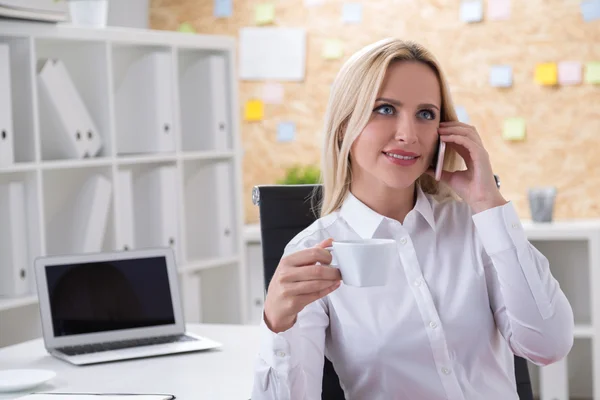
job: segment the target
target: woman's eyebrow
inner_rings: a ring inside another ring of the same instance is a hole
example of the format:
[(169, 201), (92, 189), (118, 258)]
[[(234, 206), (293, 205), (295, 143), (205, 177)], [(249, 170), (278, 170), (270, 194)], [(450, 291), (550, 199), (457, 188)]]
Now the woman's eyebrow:
[[(388, 98), (385, 98), (381, 97), (376, 99), (376, 102), (384, 102), (392, 104), (400, 107), (402, 104), (400, 101)], [(439, 108), (437, 105), (429, 103), (421, 103), (423, 104), (419, 104), (419, 108), (427, 107), (428, 108), (434, 108), (438, 110), (439, 112)]]

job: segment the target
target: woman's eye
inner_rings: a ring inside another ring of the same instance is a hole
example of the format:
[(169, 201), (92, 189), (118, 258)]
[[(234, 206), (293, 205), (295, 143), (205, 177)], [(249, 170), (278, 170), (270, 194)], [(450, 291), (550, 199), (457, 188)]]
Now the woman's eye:
[(383, 115), (393, 115), (395, 111), (393, 107), (388, 105), (383, 105), (379, 107), (377, 107), (375, 111)]
[(421, 110), (420, 112), (419, 110), (418, 116), (427, 120), (434, 120), (436, 116), (435, 117), (435, 113), (429, 110)]

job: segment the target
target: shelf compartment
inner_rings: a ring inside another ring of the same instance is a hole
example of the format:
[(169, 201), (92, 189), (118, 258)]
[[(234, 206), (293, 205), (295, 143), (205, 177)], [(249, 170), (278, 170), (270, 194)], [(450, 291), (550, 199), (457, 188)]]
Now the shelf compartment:
[[(1, 81), (0, 107), (6, 112), (10, 110), (7, 115), (12, 120), (3, 122), (4, 116), (0, 110), (0, 123), (1, 127), (0, 131), (0, 141), (12, 147), (12, 161), (17, 164), (34, 162), (38, 159), (36, 155), (37, 144), (34, 106), (34, 91), (35, 63), (33, 53), (33, 41), (28, 38), (18, 38), (0, 37), (0, 44), (8, 46), (8, 64), (10, 79), (10, 92)], [(3, 166), (13, 164), (0, 160)], [(6, 100), (10, 104), (3, 104)], [(6, 65), (4, 67), (0, 66), (1, 71)]]
[(64, 254), (77, 254), (94, 252), (107, 251), (114, 248), (114, 219), (113, 194), (114, 186), (110, 167), (90, 167), (43, 171), (43, 178), (44, 196), (45, 200), (46, 234), (47, 243), (46, 250), (49, 255)]
[(186, 49), (178, 49), (178, 58), (179, 100), (181, 116), (182, 150), (189, 151), (229, 150), (233, 148), (231, 116), (228, 111), (230, 107), (228, 76), (227, 59), (225, 53), (201, 51)]
[[(141, 164), (135, 164), (119, 167), (117, 173), (130, 173), (132, 204), (135, 205), (131, 221), (122, 222), (128, 224), (133, 223), (133, 240), (135, 248), (172, 247), (174, 251), (176, 259), (180, 258), (179, 221), (178, 209), (179, 205), (179, 174), (175, 163), (167, 163)], [(124, 190), (120, 190), (116, 195), (121, 196)]]
[(109, 89), (108, 56), (108, 45), (104, 42), (72, 41), (45, 39), (36, 39), (35, 46), (37, 64), (38, 100), (40, 116), (41, 148), (42, 160), (75, 159), (91, 157), (110, 157), (113, 153), (113, 145), (111, 141), (111, 125)]
[(32, 295), (21, 296), (15, 297), (6, 297), (0, 298), (0, 311), (6, 311), (29, 306), (34, 305), (38, 303), (38, 299), (37, 295), (30, 294)]
[(114, 92), (117, 139), (117, 154), (123, 155), (145, 153), (169, 153), (175, 151), (177, 142), (173, 106), (174, 94), (173, 75), (173, 53), (169, 47), (114, 45), (112, 49), (113, 87)]
[(187, 215), (185, 232), (186, 238), (186, 260), (195, 260), (230, 257), (240, 254), (236, 238), (238, 234), (236, 227), (236, 222), (239, 217), (234, 203), (235, 183), (233, 169), (234, 161), (196, 161), (184, 161), (183, 166), (184, 171), (183, 186), (185, 214)]
[(24, 296), (35, 291), (35, 285), (34, 272), (32, 266), (36, 257), (42, 254), (41, 222), (39, 204), (40, 204), (37, 172), (20, 172), (11, 174), (0, 175), (0, 206), (2, 223), (0, 227), (0, 276), (0, 297)]

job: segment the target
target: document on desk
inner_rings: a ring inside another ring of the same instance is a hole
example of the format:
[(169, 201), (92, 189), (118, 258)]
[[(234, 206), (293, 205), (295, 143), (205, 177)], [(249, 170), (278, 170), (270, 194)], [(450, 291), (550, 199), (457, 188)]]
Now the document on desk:
[(99, 393), (95, 394), (89, 393), (36, 393), (17, 398), (16, 400), (56, 400), (60, 399), (73, 400), (170, 400), (175, 399), (175, 396), (162, 394), (115, 394), (105, 393), (107, 394)]

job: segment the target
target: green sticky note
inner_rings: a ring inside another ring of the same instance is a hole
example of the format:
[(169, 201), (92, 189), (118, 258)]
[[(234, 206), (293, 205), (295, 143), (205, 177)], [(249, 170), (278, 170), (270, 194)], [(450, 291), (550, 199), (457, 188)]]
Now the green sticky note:
[(323, 49), (323, 58), (331, 60), (338, 59), (342, 58), (343, 54), (343, 46), (340, 40), (334, 39), (328, 39), (325, 43)]
[(594, 84), (600, 84), (600, 62), (596, 61), (594, 62), (588, 62), (585, 67), (585, 83)]
[(255, 12), (255, 19), (257, 24), (260, 25), (268, 24), (273, 22), (275, 18), (275, 7), (274, 3), (265, 3), (257, 5)]
[(504, 120), (503, 134), (502, 136), (504, 140), (517, 141), (521, 141), (525, 139), (526, 127), (525, 118), (513, 117), (515, 118), (508, 118)]
[(196, 33), (196, 31), (193, 26), (189, 23), (187, 22), (181, 23), (177, 30), (178, 32), (187, 33)]

